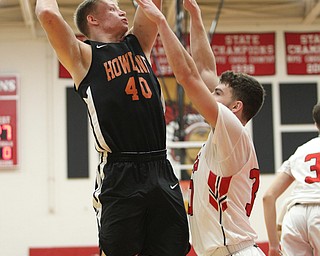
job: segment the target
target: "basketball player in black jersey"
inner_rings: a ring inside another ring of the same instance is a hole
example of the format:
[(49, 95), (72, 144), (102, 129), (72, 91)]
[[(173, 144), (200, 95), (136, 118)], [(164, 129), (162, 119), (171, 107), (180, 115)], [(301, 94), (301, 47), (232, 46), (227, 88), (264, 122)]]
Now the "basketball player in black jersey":
[[(100, 162), (98, 166), (94, 199), (99, 231), (99, 243), (101, 255), (116, 256), (150, 255), (155, 256), (185, 256), (189, 249), (189, 234), (186, 213), (179, 183), (166, 156), (166, 131), (162, 91), (150, 65), (150, 53), (157, 34), (157, 26), (148, 20), (142, 11), (138, 8), (135, 15), (133, 27), (129, 30), (125, 11), (119, 10), (118, 3), (114, 0), (85, 0), (78, 7), (75, 14), (75, 21), (79, 31), (89, 39), (85, 42), (78, 40), (71, 28), (62, 17), (56, 0), (37, 0), (36, 14), (46, 34), (60, 61), (69, 72), (74, 80), (75, 89), (87, 106), (97, 150), (100, 154)], [(154, 0), (159, 9), (162, 0)]]

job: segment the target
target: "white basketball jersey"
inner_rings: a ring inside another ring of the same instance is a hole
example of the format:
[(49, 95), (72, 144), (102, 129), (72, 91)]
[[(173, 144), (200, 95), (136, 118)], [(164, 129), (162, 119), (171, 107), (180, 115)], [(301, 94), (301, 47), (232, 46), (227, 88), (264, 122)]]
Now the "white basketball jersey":
[(255, 232), (251, 227), (249, 222), (249, 218), (259, 186), (259, 169), (255, 151), (252, 141), (247, 131), (233, 113), (223, 105), (219, 103), (219, 114), (215, 130), (210, 132), (207, 142), (201, 149), (194, 164), (192, 177), (190, 182), (189, 203), (188, 210), (191, 230), (192, 244), (198, 256), (209, 255), (217, 248), (227, 245), (233, 245), (248, 240), (254, 240), (258, 237)]
[(284, 172), (291, 176), (295, 178), (295, 186), (292, 191), (292, 193), (288, 200), (288, 208), (297, 203), (308, 204), (313, 203), (320, 204), (320, 138), (318, 137), (313, 139), (312, 139), (299, 147), (291, 157), (282, 164), (278, 171), (280, 172)]

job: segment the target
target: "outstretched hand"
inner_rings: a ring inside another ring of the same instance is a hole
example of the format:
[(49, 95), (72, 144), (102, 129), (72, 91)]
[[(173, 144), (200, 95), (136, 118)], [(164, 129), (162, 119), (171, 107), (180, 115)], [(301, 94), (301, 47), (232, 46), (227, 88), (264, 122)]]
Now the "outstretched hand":
[(281, 250), (277, 248), (269, 248), (268, 255), (269, 256), (281, 256), (283, 255)]
[(183, 3), (184, 8), (190, 13), (192, 14), (194, 12), (200, 12), (200, 9), (196, 1), (197, 0), (184, 0)]
[(152, 0), (136, 0), (136, 1), (145, 14), (150, 20), (158, 25), (161, 21), (165, 19), (164, 15), (163, 14), (157, 7), (153, 2)]

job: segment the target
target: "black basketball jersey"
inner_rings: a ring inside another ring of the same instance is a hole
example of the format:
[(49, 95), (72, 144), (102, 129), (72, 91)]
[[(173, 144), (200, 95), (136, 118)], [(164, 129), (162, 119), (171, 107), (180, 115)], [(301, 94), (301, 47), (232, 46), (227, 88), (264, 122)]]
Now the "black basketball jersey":
[(166, 137), (166, 130), (163, 105), (161, 98), (161, 89), (158, 81), (137, 39), (134, 35), (127, 35), (122, 42), (116, 43), (106, 43), (91, 41), (86, 42), (91, 45), (92, 51), (92, 62), (87, 75), (80, 84), (78, 92), (81, 97), (87, 105), (90, 121), (96, 141), (96, 146), (98, 151), (126, 152), (144, 152), (165, 149)]

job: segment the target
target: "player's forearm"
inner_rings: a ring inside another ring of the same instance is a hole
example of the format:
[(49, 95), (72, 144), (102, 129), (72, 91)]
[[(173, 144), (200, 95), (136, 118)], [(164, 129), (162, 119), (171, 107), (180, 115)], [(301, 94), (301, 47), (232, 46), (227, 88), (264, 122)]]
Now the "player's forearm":
[(66, 23), (61, 14), (56, 0), (37, 0), (36, 5), (35, 12), (39, 21), (41, 25), (45, 31), (50, 42), (55, 50), (59, 52), (67, 52), (70, 45), (68, 44), (70, 37), (75, 37), (73, 32), (70, 26)]
[(264, 215), (265, 223), (267, 231), (269, 242), (269, 247), (277, 249), (279, 248), (279, 239), (277, 234), (276, 215), (276, 202), (275, 198), (271, 195), (270, 194), (266, 194), (263, 198)]
[(142, 10), (148, 18), (152, 22), (157, 26), (166, 55), (168, 62), (172, 69), (175, 76), (179, 83), (183, 84), (185, 89), (191, 86), (187, 81), (190, 79), (200, 79), (199, 73), (193, 60), (189, 54), (173, 32), (166, 20), (165, 16), (163, 14), (155, 5), (151, 0), (137, 0), (138, 3)]
[[(144, 13), (141, 9), (142, 8), (138, 6), (137, 10), (136, 11), (133, 23), (133, 26), (129, 33), (133, 33), (137, 37), (144, 52), (149, 61), (150, 61), (150, 57), (151, 53), (156, 37), (158, 33), (156, 24), (152, 22), (146, 17)], [(156, 7), (160, 10), (162, 10), (162, 0), (152, 0), (152, 1)]]
[(216, 65), (215, 58), (213, 54), (211, 46), (209, 42), (205, 28), (202, 22), (200, 8), (198, 12), (190, 13), (190, 33), (191, 41), (190, 43), (192, 56), (198, 68), (200, 73), (203, 68), (211, 69), (215, 69)]
[(158, 25), (158, 29), (161, 39), (166, 55), (169, 64), (172, 69), (175, 76), (177, 80), (180, 84), (184, 85), (185, 89), (188, 85), (187, 81), (189, 76), (198, 75), (196, 67), (191, 57), (180, 42), (171, 29), (164, 18)]
[[(196, 64), (198, 70), (202, 78), (206, 84), (210, 91), (215, 91), (214, 90), (217, 85), (219, 80), (217, 74), (215, 57), (212, 50), (203, 22), (202, 23), (201, 11), (199, 7), (196, 2), (190, 1), (188, 6), (186, 7), (190, 15), (190, 33), (191, 41), (190, 39), (191, 53), (193, 58)], [(186, 4), (187, 0), (185, 0)]]

